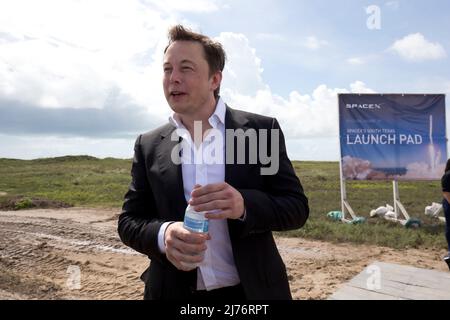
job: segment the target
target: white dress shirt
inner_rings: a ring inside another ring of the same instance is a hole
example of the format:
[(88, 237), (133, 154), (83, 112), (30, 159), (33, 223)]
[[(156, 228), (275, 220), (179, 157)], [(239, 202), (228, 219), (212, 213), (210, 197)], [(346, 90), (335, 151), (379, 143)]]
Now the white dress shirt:
[[(202, 152), (194, 152), (194, 149), (187, 150), (183, 149), (181, 159), (184, 194), (187, 202), (191, 199), (190, 195), (195, 184), (203, 185), (224, 182), (225, 176), (225, 117), (226, 107), (222, 99), (219, 98), (215, 111), (208, 120), (213, 129), (216, 129), (215, 133), (209, 133), (203, 140), (199, 149)], [(207, 249), (205, 253), (205, 258), (197, 270), (197, 290), (211, 290), (223, 287), (237, 285), (240, 281), (239, 277), (235, 264), (228, 229), (227, 219), (209, 219), (209, 233), (212, 239), (207, 241)], [(173, 114), (168, 120), (179, 129), (180, 135), (190, 146), (194, 146), (191, 136), (176, 114)], [(164, 238), (165, 231), (170, 222), (165, 222), (159, 230), (158, 239), (158, 244), (161, 252), (165, 253)], [(212, 144), (213, 142), (215, 151), (211, 157)]]

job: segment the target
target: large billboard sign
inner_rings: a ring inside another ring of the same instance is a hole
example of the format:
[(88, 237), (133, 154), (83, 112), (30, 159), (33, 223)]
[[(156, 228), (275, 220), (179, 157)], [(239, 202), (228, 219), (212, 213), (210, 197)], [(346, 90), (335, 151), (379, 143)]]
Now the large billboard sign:
[(447, 156), (445, 118), (445, 95), (441, 94), (339, 94), (339, 112), (341, 163), (343, 178), (347, 180), (438, 180), (443, 175)]

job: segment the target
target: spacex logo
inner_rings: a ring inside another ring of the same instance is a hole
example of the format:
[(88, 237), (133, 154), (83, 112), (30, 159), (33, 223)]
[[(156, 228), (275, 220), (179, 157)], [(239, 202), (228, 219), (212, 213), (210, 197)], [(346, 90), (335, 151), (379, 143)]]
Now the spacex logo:
[(373, 110), (381, 109), (382, 104), (346, 104), (346, 108), (349, 109), (356, 109), (354, 108), (361, 109), (375, 109)]

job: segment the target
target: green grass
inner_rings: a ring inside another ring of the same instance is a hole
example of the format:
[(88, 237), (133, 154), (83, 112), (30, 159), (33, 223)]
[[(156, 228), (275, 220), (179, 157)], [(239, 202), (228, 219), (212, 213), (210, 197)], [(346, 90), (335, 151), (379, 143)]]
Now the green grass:
[(129, 176), (131, 161), (110, 158), (101, 159), (85, 156), (69, 156), (65, 157), (31, 160), (32, 161), (22, 160), (0, 159), (0, 191), (8, 193), (7, 198), (18, 195), (61, 201), (76, 206), (111, 207), (117, 207), (121, 205), (130, 180)]
[(304, 228), (289, 232), (289, 235), (334, 242), (349, 242), (373, 244), (397, 248), (416, 247), (424, 247), (447, 248), (444, 233), (445, 225), (424, 215), (424, 208), (434, 202), (440, 202), (442, 195), (439, 181), (411, 181), (398, 183), (400, 199), (411, 217), (420, 219), (424, 225), (418, 229), (407, 229), (399, 224), (387, 221), (381, 218), (370, 218), (370, 211), (380, 206), (384, 206), (388, 203), (393, 206), (393, 190), (391, 181), (346, 181), (346, 187), (348, 201), (357, 215), (366, 218), (366, 224), (354, 225), (332, 221), (325, 215), (330, 211), (341, 210), (340, 197), (339, 162), (303, 162), (293, 161), (293, 166), (303, 185), (305, 192), (309, 199), (310, 211), (310, 216)]
[[(418, 218), (424, 223), (420, 229), (407, 229), (400, 225), (380, 219), (369, 219), (370, 210), (387, 204), (393, 205), (392, 182), (380, 182), (350, 181), (346, 183), (348, 200), (357, 215), (367, 217), (367, 223), (359, 225), (352, 225), (331, 221), (326, 215), (329, 211), (340, 210), (339, 162), (304, 162), (294, 161), (293, 165), (309, 199), (310, 209), (310, 217), (304, 228), (284, 233), (289, 235), (334, 242), (348, 242), (374, 244), (397, 248), (416, 247), (431, 247), (445, 249), (444, 225), (424, 215), (424, 208), (432, 202), (441, 202), (440, 181), (427, 182), (423, 181), (411, 182), (399, 182), (399, 191), (401, 200), (411, 217)], [(35, 198), (59, 201), (75, 206), (98, 207), (121, 207), (124, 195), (130, 182), (131, 160), (111, 159), (113, 158), (99, 159), (87, 156), (68, 156), (55, 158), (28, 160), (0, 159), (0, 193), (6, 191), (7, 195), (0, 196), (0, 203), (21, 195), (21, 199), (16, 205), (16, 209), (26, 208), (30, 207), (30, 199)]]

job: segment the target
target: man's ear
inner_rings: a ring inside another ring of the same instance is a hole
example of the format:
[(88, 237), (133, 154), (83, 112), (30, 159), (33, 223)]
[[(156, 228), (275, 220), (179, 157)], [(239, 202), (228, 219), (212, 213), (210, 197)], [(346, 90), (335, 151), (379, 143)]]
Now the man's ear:
[(211, 77), (212, 81), (211, 86), (212, 84), (212, 90), (214, 91), (220, 86), (222, 79), (222, 72), (220, 71), (216, 71)]

